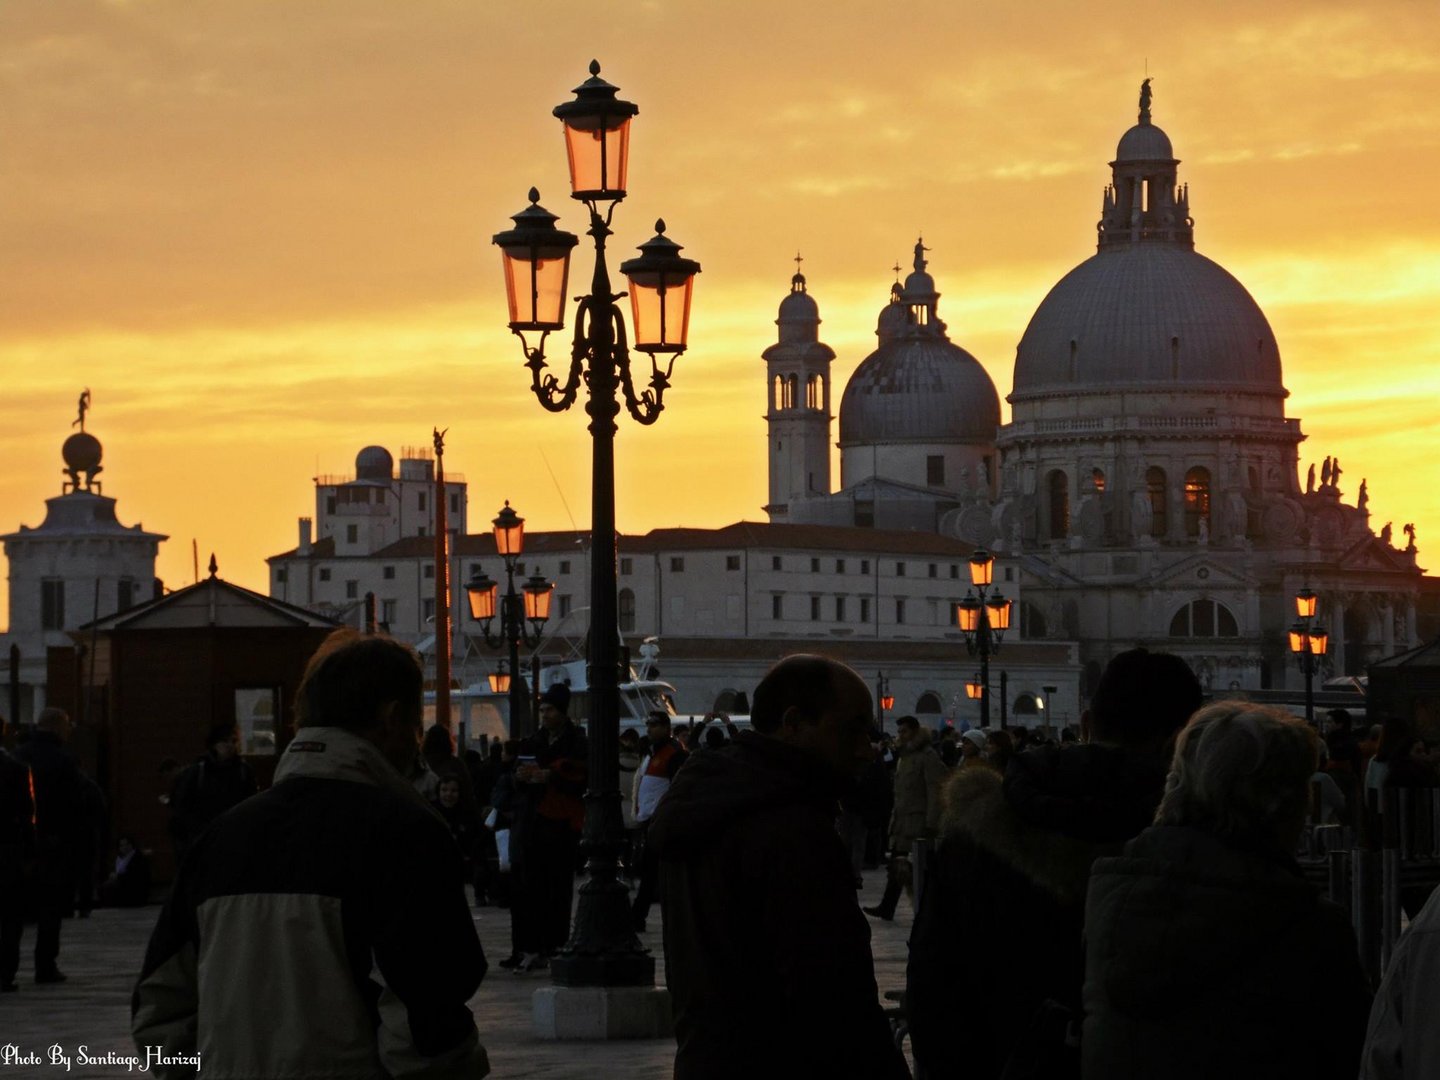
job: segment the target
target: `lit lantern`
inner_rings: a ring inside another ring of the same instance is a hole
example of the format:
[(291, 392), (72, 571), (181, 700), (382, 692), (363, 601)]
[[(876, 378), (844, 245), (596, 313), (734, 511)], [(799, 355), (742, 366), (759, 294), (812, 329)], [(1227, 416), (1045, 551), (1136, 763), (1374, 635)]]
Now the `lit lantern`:
[(1304, 626), (1297, 622), (1288, 630), (1288, 639), (1289, 649), (1292, 653), (1297, 655), (1305, 653), (1308, 647), (1307, 637), (1309, 637)]
[(466, 586), (466, 590), (472, 619), (479, 621), (487, 621), (494, 617), (496, 609), (498, 588), (497, 582), (477, 570)]
[(1310, 651), (1314, 656), (1324, 656), (1328, 647), (1328, 632), (1316, 629), (1308, 634)]
[(964, 634), (974, 634), (980, 629), (983, 604), (973, 595), (968, 594), (965, 598), (955, 604), (957, 623)]
[(966, 691), (968, 699), (977, 700), (984, 697), (984, 685), (978, 677), (966, 682)]
[(523, 588), (526, 618), (538, 624), (546, 621), (549, 616), (554, 585), (539, 575), (533, 575), (526, 582)]
[(511, 329), (519, 331), (550, 331), (564, 327), (570, 253), (579, 238), (555, 227), (556, 216), (538, 204), (538, 191), (531, 187), (529, 197), (532, 205), (512, 216), (516, 228), (496, 234), (492, 241), (501, 248)]
[(994, 561), (993, 556), (985, 550), (981, 549), (975, 552), (969, 560), (971, 581), (974, 586), (989, 586), (992, 582), (993, 565)]
[(628, 278), (633, 320), (633, 347), (648, 353), (682, 353), (686, 347), (694, 276), (700, 272), (700, 264), (679, 254), (683, 248), (664, 235), (664, 220), (656, 220), (656, 235), (639, 247), (642, 254), (621, 264), (620, 270)]
[(1009, 628), (1012, 604), (1010, 600), (1000, 597), (993, 597), (985, 604), (990, 628), (998, 633), (1002, 633)]
[(1316, 593), (1305, 586), (1295, 597), (1296, 608), (1298, 616), (1302, 619), (1309, 619), (1314, 617), (1317, 610), (1318, 598)]
[(503, 557), (514, 558), (522, 555), (524, 540), (524, 520), (511, 507), (507, 499), (503, 508), (492, 523), (497, 552)]
[(589, 69), (591, 77), (574, 89), (575, 99), (555, 107), (552, 112), (563, 124), (572, 185), (572, 198), (588, 201), (623, 199), (626, 193), (630, 123), (638, 111), (637, 105), (617, 98), (618, 88), (599, 77), (600, 64), (592, 59)]
[(503, 662), (498, 671), (489, 675), (488, 680), (491, 691), (497, 694), (504, 694), (509, 692), (511, 677)]
[(887, 693), (881, 697), (881, 707), (883, 711), (889, 711), (893, 709), (894, 705), (894, 696)]

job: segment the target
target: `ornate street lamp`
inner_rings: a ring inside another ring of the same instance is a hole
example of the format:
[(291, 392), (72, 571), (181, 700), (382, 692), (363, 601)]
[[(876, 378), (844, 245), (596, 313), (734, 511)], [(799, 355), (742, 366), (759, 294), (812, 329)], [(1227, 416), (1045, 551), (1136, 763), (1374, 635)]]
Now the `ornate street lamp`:
[[(980, 701), (982, 727), (988, 728), (990, 720), (989, 659), (999, 650), (1004, 633), (1009, 628), (1012, 602), (997, 592), (991, 592), (994, 558), (989, 552), (982, 549), (976, 551), (969, 560), (970, 576), (974, 591), (955, 603), (956, 621), (964, 635), (968, 652), (979, 657), (981, 668), (977, 679), (967, 684), (967, 696)], [(1002, 730), (1006, 725), (1002, 714), (1001, 724)]]
[(1290, 651), (1297, 659), (1305, 678), (1305, 707), (1307, 724), (1314, 726), (1316, 722), (1313, 695), (1313, 678), (1319, 664), (1319, 658), (1326, 654), (1328, 647), (1328, 634), (1324, 629), (1312, 625), (1318, 611), (1318, 599), (1315, 593), (1306, 586), (1295, 597), (1298, 620), (1288, 631), (1288, 643)]
[(876, 698), (879, 705), (879, 714), (878, 721), (880, 732), (884, 734), (886, 713), (893, 709), (894, 703), (894, 698), (889, 689), (889, 680), (882, 671), (877, 673)]
[(548, 371), (544, 347), (549, 332), (563, 329), (566, 284), (575, 236), (557, 228), (532, 187), (529, 206), (514, 216), (515, 227), (493, 237), (502, 252), (511, 330), (519, 337), (535, 396), (548, 412), (568, 411), (586, 386), (592, 438), (591, 594), (587, 676), (589, 691), (589, 781), (583, 837), (588, 879), (580, 889), (573, 937), (551, 966), (553, 981), (562, 986), (654, 986), (654, 961), (632, 930), (627, 887), (620, 880), (620, 856), (626, 845), (618, 786), (618, 751), (620, 660), (616, 579), (614, 441), (620, 399), (636, 422), (648, 425), (659, 419), (676, 357), (686, 349), (693, 280), (700, 269), (665, 232), (664, 222), (620, 270), (628, 279), (635, 349), (650, 355), (649, 383), (637, 393), (625, 320), (617, 303), (625, 294), (612, 291), (605, 249), (615, 208), (626, 194), (630, 129), (638, 107), (617, 97), (617, 88), (600, 77), (599, 62), (590, 63), (590, 78), (574, 89), (575, 97), (552, 110), (563, 124), (573, 198), (585, 204), (596, 255), (589, 294), (579, 297), (568, 367), (562, 377)]
[[(527, 580), (520, 591), (516, 590), (516, 566), (524, 546), (524, 520), (507, 503), (493, 521), (494, 539), (506, 569), (507, 591), (503, 597), (498, 596), (498, 583), (476, 567), (466, 590), (472, 620), (479, 622), (483, 639), (492, 648), (508, 646), (508, 667), (489, 677), (492, 692), (509, 694), (510, 732), (512, 737), (519, 737), (534, 731), (535, 719), (523, 679), (518, 678), (520, 644), (532, 649), (540, 643), (548, 616), (553, 585), (536, 574)], [(499, 619), (497, 631), (492, 634), (491, 623), (497, 613), (497, 600)]]

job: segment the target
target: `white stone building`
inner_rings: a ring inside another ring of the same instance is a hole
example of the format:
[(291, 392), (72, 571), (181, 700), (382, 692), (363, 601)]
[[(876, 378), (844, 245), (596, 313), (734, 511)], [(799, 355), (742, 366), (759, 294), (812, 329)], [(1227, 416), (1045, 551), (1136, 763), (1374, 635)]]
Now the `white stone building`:
[(47, 649), (75, 645), (68, 631), (151, 599), (161, 589), (154, 572), (159, 545), (167, 536), (118, 522), (115, 499), (101, 494), (102, 448), (98, 438), (83, 429), (84, 412), (89, 406), (89, 392), (85, 393), (79, 422), (81, 430), (67, 437), (62, 447), (66, 479), (59, 495), (46, 500), (46, 515), (39, 527), (22, 526), (0, 537), (8, 563), (9, 628), (0, 641), (0, 712), (10, 713), (12, 698), (10, 656), (18, 655), (18, 714), (8, 719), (28, 724), (46, 704)]

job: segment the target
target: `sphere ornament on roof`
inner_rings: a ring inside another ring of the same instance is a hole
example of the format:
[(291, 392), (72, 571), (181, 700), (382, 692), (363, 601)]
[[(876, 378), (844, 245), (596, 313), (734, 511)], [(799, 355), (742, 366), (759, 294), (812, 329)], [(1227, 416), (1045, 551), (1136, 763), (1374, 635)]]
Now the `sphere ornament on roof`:
[(1148, 79), (1141, 89), (1140, 123), (1125, 134), (1112, 167), (1112, 183), (1104, 190), (1097, 253), (1061, 279), (1039, 305), (1017, 348), (1012, 401), (1061, 393), (1097, 392), (1155, 385), (1285, 397), (1278, 346), (1265, 315), (1243, 285), (1217, 263), (1195, 252), (1187, 188), (1176, 183), (1176, 165), (1167, 136), (1150, 122), (1150, 91)]
[(923, 242), (916, 242), (913, 272), (881, 312), (877, 325), (878, 348), (857, 367), (847, 383), (839, 409), (839, 444), (842, 448), (875, 443), (987, 443), (993, 441), (1000, 417), (998, 393), (979, 361), (948, 338), (946, 324), (938, 318), (938, 293), (928, 271)]
[(86, 491), (99, 488), (94, 478), (102, 471), (103, 447), (99, 440), (85, 430), (85, 417), (91, 406), (91, 392), (87, 387), (78, 398), (77, 417), (71, 426), (81, 429), (67, 438), (62, 446), (62, 455), (65, 465), (64, 471), (70, 478), (68, 488), (73, 491), (79, 491), (82, 485), (80, 475), (85, 474), (83, 486)]

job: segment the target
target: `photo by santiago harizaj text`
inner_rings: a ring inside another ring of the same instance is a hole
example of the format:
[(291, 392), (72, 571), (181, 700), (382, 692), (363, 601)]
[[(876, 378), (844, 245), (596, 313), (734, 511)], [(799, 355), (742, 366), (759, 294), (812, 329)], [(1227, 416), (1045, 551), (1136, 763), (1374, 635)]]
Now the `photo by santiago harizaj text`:
[(15, 1043), (0, 1045), (0, 1068), (29, 1067), (43, 1066), (68, 1072), (75, 1066), (102, 1066), (130, 1072), (145, 1073), (158, 1066), (190, 1065), (201, 1072), (200, 1054), (167, 1054), (161, 1046), (146, 1046), (143, 1055), (112, 1051), (92, 1052), (87, 1045), (81, 1044), (70, 1050), (58, 1043), (41, 1050), (23, 1049)]

